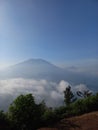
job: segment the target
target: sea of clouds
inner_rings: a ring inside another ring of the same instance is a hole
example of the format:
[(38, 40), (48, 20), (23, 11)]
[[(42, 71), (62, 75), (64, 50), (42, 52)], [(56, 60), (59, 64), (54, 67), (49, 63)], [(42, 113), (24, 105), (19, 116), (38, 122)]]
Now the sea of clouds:
[(72, 86), (71, 84), (66, 81), (62, 80), (58, 83), (45, 80), (41, 80), (27, 79), (20, 78), (16, 78), (14, 79), (0, 80), (0, 109), (7, 110), (9, 106), (15, 98), (21, 94), (25, 94), (32, 93), (34, 97), (36, 102), (38, 103), (42, 101), (43, 100), (45, 101), (46, 105), (50, 107), (54, 107), (59, 106), (64, 104), (64, 93), (63, 93), (65, 89), (69, 84), (71, 87), (73, 92), (77, 91), (78, 90), (82, 91), (89, 88), (85, 87), (87, 86), (83, 84), (75, 85), (77, 86)]

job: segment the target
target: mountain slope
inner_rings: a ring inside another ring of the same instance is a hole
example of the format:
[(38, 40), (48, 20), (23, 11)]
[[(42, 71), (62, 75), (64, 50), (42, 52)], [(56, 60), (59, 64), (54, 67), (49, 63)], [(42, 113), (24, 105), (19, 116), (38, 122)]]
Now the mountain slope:
[(56, 75), (58, 75), (64, 71), (60, 68), (44, 60), (40, 59), (31, 59), (20, 63), (7, 68), (4, 72), (3, 70), (0, 77), (5, 78), (19, 78), (17, 77), (27, 78), (42, 79), (49, 79), (51, 80), (54, 76), (54, 78), (58, 76)]
[(42, 79), (58, 82), (58, 81), (65, 80), (73, 84), (78, 84), (82, 83), (87, 84), (91, 89), (93, 85), (93, 89), (94, 88), (98, 90), (97, 85), (98, 87), (98, 82), (97, 77), (92, 76), (87, 74), (75, 72), (70, 71), (56, 66), (42, 59), (30, 59), (28, 60), (15, 65), (11, 66), (4, 70), (5, 71), (0, 72), (0, 79), (17, 78), (32, 78), (37, 80)]
[(66, 130), (98, 130), (98, 112), (92, 112), (90, 113), (84, 114), (80, 116), (73, 117), (66, 120), (67, 119), (62, 120), (59, 125), (62, 127), (64, 123), (66, 126), (64, 127), (68, 129)]
[(74, 117), (69, 118), (61, 120), (59, 123), (54, 126), (56, 128), (41, 128), (38, 130), (98, 130), (98, 112), (91, 112), (93, 113), (88, 113), (80, 116)]

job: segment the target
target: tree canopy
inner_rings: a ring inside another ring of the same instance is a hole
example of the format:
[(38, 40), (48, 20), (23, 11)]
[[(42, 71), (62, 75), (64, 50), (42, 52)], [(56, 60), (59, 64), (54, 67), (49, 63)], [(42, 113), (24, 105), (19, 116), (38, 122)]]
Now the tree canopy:
[(40, 122), (40, 117), (42, 113), (41, 108), (40, 110), (41, 106), (42, 105), (37, 105), (34, 100), (34, 96), (33, 98), (32, 94), (28, 94), (26, 95), (21, 95), (14, 100), (9, 109), (9, 113), (8, 114), (10, 119), (14, 124), (15, 126), (16, 124), (17, 129), (23, 130), (27, 130), (36, 129), (36, 126), (37, 128), (39, 124), (37, 123)]
[(66, 106), (70, 105), (70, 103), (74, 102), (76, 99), (72, 91), (71, 92), (71, 87), (69, 86), (67, 87), (66, 88), (64, 92), (64, 101), (66, 105)]

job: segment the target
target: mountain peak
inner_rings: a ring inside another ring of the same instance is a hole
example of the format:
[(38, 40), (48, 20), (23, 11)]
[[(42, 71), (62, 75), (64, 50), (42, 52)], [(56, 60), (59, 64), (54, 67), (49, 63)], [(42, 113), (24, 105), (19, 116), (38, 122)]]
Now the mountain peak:
[(26, 60), (18, 64), (35, 64), (39, 65), (42, 64), (55, 66), (53, 64), (43, 59), (38, 58), (36, 59), (33, 58)]
[(49, 63), (49, 62), (43, 59), (39, 58), (35, 59), (37, 58), (30, 58), (32, 59), (28, 59), (28, 60), (24, 62), (33, 62), (31, 61), (35, 62), (33, 61), (40, 62), (45, 62)]

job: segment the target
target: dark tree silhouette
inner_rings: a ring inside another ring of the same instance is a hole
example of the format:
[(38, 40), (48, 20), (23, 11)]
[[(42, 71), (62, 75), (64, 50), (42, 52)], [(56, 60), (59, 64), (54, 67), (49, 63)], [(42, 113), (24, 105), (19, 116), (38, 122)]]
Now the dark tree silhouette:
[(65, 89), (64, 94), (64, 101), (66, 105), (66, 106), (71, 105), (69, 104), (73, 102), (76, 101), (77, 97), (76, 99), (75, 97), (72, 91), (71, 92), (71, 87), (69, 86)]
[(9, 109), (9, 110), (8, 114), (10, 119), (14, 125), (15, 127), (16, 125), (17, 130), (34, 130), (39, 127), (41, 118), (40, 118), (42, 114), (42, 105), (40, 104), (36, 104), (34, 100), (34, 96), (33, 98), (32, 94), (28, 94), (26, 95), (21, 95), (14, 100)]

